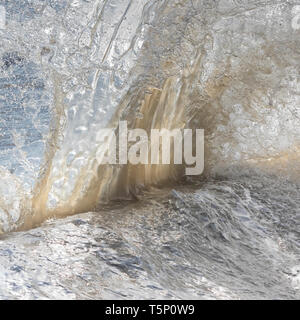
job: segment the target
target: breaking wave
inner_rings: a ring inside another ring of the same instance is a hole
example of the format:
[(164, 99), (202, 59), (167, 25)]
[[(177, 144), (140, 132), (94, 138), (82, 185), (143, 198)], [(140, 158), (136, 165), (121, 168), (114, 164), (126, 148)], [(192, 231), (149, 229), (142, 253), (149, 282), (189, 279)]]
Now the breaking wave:
[(0, 31), (2, 64), (0, 84), (1, 118), (0, 167), (2, 177), (0, 185), (0, 224), (2, 232), (31, 228), (50, 218), (91, 211), (113, 199), (131, 199), (152, 186), (171, 185), (184, 178), (182, 167), (177, 165), (99, 165), (95, 157), (103, 145), (96, 142), (97, 133), (101, 128), (116, 127), (120, 120), (127, 120), (131, 128), (144, 128), (148, 133), (151, 129), (196, 128), (205, 129), (205, 174), (200, 178), (205, 179), (226, 172), (233, 177), (242, 168), (259, 168), (262, 175), (271, 173), (294, 181), (299, 177), (300, 97), (299, 73), (300, 43), (299, 32), (291, 27), (292, 5), (283, 1), (163, 1), (121, 0), (73, 1), (31, 1), (0, 2), (5, 7), (7, 15), (6, 29)]

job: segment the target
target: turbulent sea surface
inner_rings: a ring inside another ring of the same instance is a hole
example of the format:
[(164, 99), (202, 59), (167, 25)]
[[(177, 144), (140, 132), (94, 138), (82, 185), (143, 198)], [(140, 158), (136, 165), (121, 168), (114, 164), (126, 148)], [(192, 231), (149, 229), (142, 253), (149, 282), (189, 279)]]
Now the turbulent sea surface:
[[(0, 299), (300, 299), (300, 22), (297, 1), (239, 0), (32, 0), (0, 0), (0, 6), (5, 9), (5, 22), (0, 33)], [(99, 165), (96, 160), (106, 147), (97, 138), (100, 129), (117, 127), (120, 120), (127, 120), (131, 128), (143, 128), (149, 133), (151, 129), (196, 128), (205, 129), (205, 172), (200, 176), (186, 177), (182, 165)]]

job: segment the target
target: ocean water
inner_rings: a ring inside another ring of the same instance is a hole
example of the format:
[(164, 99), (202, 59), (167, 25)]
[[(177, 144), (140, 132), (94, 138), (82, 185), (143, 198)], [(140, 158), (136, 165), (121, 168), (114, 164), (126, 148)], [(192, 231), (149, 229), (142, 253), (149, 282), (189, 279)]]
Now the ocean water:
[[(0, 299), (260, 299), (300, 299), (300, 293), (300, 63), (300, 29), (297, 24), (297, 1), (178, 0), (174, 1), (110, 0), (54, 0), (14, 1), (0, 0), (6, 14), (5, 26), (0, 34)], [(96, 139), (100, 129), (118, 126), (120, 120), (127, 120), (130, 128), (143, 128), (149, 133), (151, 129), (198, 128), (205, 131), (205, 171), (201, 176), (185, 177), (183, 167), (178, 165), (99, 165), (95, 159), (105, 146)]]

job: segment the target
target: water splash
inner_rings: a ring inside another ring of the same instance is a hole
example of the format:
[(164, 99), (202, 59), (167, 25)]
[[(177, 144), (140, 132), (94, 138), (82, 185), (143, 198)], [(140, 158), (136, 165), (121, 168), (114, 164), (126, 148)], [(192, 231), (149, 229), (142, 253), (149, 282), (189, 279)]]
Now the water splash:
[[(102, 201), (118, 198), (129, 198), (147, 186), (167, 184), (181, 177), (181, 168), (163, 165), (131, 167), (98, 166), (94, 156), (103, 147), (96, 142), (98, 129), (111, 127), (121, 119), (128, 120), (132, 127), (153, 128), (204, 128), (206, 133), (206, 176), (231, 164), (275, 162), (278, 157), (290, 159), (297, 159), (299, 145), (299, 70), (298, 33), (291, 26), (291, 4), (281, 1), (244, 1), (238, 4), (233, 1), (151, 1), (129, 0), (81, 1), (38, 1), (19, 1), (13, 6), (8, 1), (0, 1), (8, 12), (6, 29), (0, 31), (0, 35), (3, 45), (0, 50), (3, 61), (2, 73), (5, 78), (22, 63), (22, 57), (35, 68), (36, 80), (30, 79), (30, 86), (14, 80), (13, 96), (18, 96), (17, 90), (23, 93), (31, 91), (27, 99), (32, 111), (25, 111), (28, 118), (36, 115), (29, 131), (32, 137), (32, 145), (24, 151), (24, 123), (21, 130), (12, 122), (14, 130), (9, 131), (14, 153), (21, 156), (20, 170), (6, 175), (16, 191), (12, 198), (6, 192), (0, 195), (2, 205), (2, 230), (7, 231), (19, 226), (27, 228), (37, 225), (49, 217), (66, 215), (92, 210)], [(11, 203), (18, 203), (19, 217), (13, 224), (8, 223)], [(3, 171), (11, 170), (14, 162), (2, 163)], [(298, 170), (297, 160), (293, 162), (294, 171)], [(41, 107), (42, 95), (46, 97)], [(30, 154), (36, 150), (37, 155)]]

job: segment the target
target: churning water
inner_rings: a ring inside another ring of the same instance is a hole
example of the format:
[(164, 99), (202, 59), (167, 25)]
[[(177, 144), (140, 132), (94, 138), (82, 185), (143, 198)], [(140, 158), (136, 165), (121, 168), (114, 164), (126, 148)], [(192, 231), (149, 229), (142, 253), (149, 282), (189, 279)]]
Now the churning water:
[[(5, 24), (0, 23), (0, 173), (0, 299), (28, 298), (43, 299), (145, 298), (226, 299), (300, 299), (300, 30), (297, 23), (299, 13), (297, 1), (269, 0), (35, 0), (0, 0), (0, 6), (5, 10)], [(96, 138), (100, 128), (116, 127), (120, 120), (127, 120), (131, 128), (155, 129), (196, 128), (205, 129), (205, 173), (198, 177), (184, 177), (182, 165), (99, 165), (95, 158), (104, 147)]]

